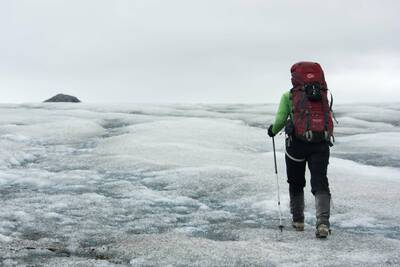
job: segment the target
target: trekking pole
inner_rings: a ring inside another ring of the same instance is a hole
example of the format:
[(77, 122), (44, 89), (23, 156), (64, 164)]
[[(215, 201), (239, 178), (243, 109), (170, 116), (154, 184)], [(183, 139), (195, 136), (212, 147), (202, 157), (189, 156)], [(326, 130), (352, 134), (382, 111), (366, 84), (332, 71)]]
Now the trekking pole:
[(278, 207), (279, 209), (279, 228), (282, 233), (283, 231), (282, 216), (280, 202), (280, 196), (279, 183), (277, 167), (276, 152), (275, 148), (275, 144), (274, 137), (272, 137), (273, 145), (274, 158), (275, 172), (276, 176), (277, 190)]

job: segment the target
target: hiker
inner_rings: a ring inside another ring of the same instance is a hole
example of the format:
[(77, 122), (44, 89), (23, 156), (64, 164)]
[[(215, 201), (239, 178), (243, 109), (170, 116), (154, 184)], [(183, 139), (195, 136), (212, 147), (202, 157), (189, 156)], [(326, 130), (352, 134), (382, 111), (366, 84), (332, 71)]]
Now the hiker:
[(306, 162), (311, 174), (311, 192), (315, 196), (316, 218), (316, 238), (326, 238), (330, 232), (330, 203), (331, 197), (327, 175), (327, 170), (333, 137), (333, 127), (331, 107), (327, 95), (327, 86), (322, 68), (318, 63), (310, 62), (298, 62), (291, 67), (291, 71), (293, 88), (282, 95), (274, 123), (268, 128), (268, 135), (273, 138), (284, 126), (286, 137), (286, 153), (285, 157), (290, 199), (290, 208), (292, 216), (292, 226), (298, 231), (304, 231), (304, 188), (306, 184), (305, 175)]

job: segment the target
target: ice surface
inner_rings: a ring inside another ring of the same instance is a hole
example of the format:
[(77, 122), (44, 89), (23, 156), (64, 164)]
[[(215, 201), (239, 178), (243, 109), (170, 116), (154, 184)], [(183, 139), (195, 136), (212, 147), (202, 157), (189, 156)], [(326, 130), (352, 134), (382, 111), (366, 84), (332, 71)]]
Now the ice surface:
[(284, 135), (277, 135), (276, 140), (281, 202), (285, 228), (281, 237), (278, 233), (278, 215), (272, 145), (264, 130), (273, 120), (276, 105), (209, 105), (197, 104), (155, 105), (25, 104), (21, 105), (0, 105), (0, 260), (3, 266), (398, 266), (400, 262), (400, 204), (399, 125), (400, 105), (340, 105), (335, 109), (339, 123), (336, 127), (337, 136), (330, 163), (329, 176), (333, 197), (332, 221), (333, 234), (327, 241), (315, 240), (314, 235), (314, 201), (308, 185), (306, 189), (306, 231), (300, 234), (291, 229), (284, 161)]

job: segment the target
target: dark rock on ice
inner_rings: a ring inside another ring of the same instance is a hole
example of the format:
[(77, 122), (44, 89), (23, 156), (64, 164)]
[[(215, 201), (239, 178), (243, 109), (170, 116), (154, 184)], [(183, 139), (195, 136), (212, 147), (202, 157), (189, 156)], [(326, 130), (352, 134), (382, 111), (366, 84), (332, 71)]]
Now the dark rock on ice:
[(51, 98), (44, 101), (45, 102), (68, 102), (77, 103), (81, 102), (77, 97), (63, 94), (58, 94), (55, 96), (51, 97)]

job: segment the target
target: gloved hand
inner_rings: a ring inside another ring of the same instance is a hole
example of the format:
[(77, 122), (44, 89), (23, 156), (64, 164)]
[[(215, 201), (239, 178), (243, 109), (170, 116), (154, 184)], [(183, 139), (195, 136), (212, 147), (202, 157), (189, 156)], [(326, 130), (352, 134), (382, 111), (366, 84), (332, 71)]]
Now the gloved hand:
[(270, 137), (274, 137), (275, 135), (272, 130), (273, 126), (273, 125), (272, 123), (268, 129), (268, 134)]

